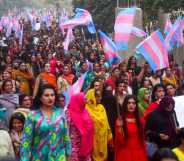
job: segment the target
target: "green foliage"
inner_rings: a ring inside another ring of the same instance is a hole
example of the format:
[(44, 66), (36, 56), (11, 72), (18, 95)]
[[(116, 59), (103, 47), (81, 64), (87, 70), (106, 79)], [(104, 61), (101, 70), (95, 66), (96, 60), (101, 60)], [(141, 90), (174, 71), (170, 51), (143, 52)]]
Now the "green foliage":
[(16, 7), (17, 8), (21, 8), (26, 6), (27, 7), (31, 6), (32, 5), (31, 1), (23, 0), (4, 0), (0, 1), (0, 7), (1, 5), (0, 10), (0, 15), (4, 14), (4, 13), (10, 9), (11, 10), (15, 8)]
[(147, 19), (149, 20), (156, 19), (157, 17), (158, 12), (159, 8), (161, 8), (166, 12), (171, 12), (171, 11), (179, 9), (179, 8), (184, 9), (184, 0), (143, 0), (141, 3), (141, 8), (142, 6), (144, 13), (145, 11), (144, 17), (147, 21)]

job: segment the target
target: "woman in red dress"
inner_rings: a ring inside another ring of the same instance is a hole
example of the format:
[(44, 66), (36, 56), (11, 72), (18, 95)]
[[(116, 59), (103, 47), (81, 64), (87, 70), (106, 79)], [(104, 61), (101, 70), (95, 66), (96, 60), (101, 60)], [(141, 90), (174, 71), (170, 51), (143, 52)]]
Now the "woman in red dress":
[(127, 95), (129, 96), (126, 96), (123, 104), (122, 109), (119, 110), (120, 112), (119, 116), (116, 122), (115, 141), (115, 161), (147, 161), (146, 149), (144, 140), (143, 129), (140, 119), (138, 109), (136, 97), (132, 95)]

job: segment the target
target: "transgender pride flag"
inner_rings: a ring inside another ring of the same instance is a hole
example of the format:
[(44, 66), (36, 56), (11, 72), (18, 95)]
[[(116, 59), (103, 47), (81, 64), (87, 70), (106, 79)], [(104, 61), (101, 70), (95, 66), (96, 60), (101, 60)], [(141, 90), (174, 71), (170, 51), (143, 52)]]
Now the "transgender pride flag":
[(168, 18), (165, 25), (164, 32), (166, 35), (167, 35), (172, 28), (172, 24), (170, 18)]
[(82, 88), (84, 82), (87, 72), (85, 73), (80, 77), (79, 78), (69, 89), (68, 95), (69, 93), (69, 98), (71, 98), (71, 96), (76, 94), (80, 92)]
[(5, 27), (7, 29), (10, 23), (10, 21), (9, 17), (5, 16), (1, 17), (1, 23), (2, 27)]
[(147, 37), (148, 35), (146, 32), (134, 26), (132, 28), (132, 34), (138, 37), (142, 38), (143, 37)]
[(65, 23), (60, 24), (61, 29), (64, 29), (73, 28), (80, 25), (86, 25), (88, 29), (89, 32), (93, 34), (94, 33), (96, 33), (96, 31), (92, 18), (91, 14), (86, 10), (78, 8), (77, 7), (75, 11), (76, 13), (75, 17), (69, 20), (64, 22)]
[(66, 100), (66, 104), (68, 104), (71, 97), (72, 96), (79, 93), (81, 90), (85, 79), (87, 74), (87, 72), (85, 73), (80, 77), (78, 79), (72, 86), (70, 86), (68, 90), (64, 92), (63, 91), (63, 95), (64, 95)]
[(165, 39), (165, 43), (168, 50), (169, 51), (173, 49), (175, 45), (176, 46), (179, 47), (183, 45), (184, 43), (183, 35), (183, 31), (182, 20), (180, 16), (178, 19), (177, 17), (177, 19), (167, 35)]
[(65, 51), (68, 51), (68, 47), (71, 41), (72, 42), (74, 40), (74, 36), (73, 33), (72, 28), (69, 28), (67, 32), (67, 33), (64, 43), (63, 41), (63, 46)]
[(103, 46), (104, 51), (107, 62), (108, 60), (109, 65), (111, 65), (117, 63), (121, 60), (120, 56), (118, 54), (116, 46), (112, 40), (106, 35), (101, 31), (99, 29), (99, 34), (102, 46)]
[(127, 9), (120, 11), (122, 12), (119, 12), (115, 21), (115, 27), (114, 25), (115, 34), (115, 38), (114, 36), (115, 41), (118, 51), (122, 51), (122, 50), (124, 51), (128, 49), (128, 43), (131, 36), (132, 30), (134, 19), (136, 12), (136, 8), (125, 8)]
[(158, 30), (154, 32), (148, 37), (139, 44), (136, 48), (136, 50), (137, 52), (142, 54), (145, 59), (150, 65), (153, 71), (154, 71), (165, 68), (169, 66), (168, 57), (168, 53), (165, 47), (164, 39), (161, 33)]
[(184, 46), (184, 41), (183, 32), (184, 28), (183, 23), (183, 19), (180, 15), (180, 18), (179, 16), (175, 22), (175, 24), (179, 24), (179, 29), (177, 33), (176, 34), (177, 46), (178, 48), (182, 46), (183, 44)]

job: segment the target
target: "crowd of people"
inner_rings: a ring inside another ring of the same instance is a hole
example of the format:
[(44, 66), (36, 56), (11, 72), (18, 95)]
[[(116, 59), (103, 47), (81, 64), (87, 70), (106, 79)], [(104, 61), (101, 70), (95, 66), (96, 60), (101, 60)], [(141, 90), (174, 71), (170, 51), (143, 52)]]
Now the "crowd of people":
[[(24, 27), (23, 44), (19, 46), (19, 41), (13, 32), (9, 38), (5, 38), (5, 31), (0, 31), (1, 40), (0, 67), (1, 71), (0, 78), (0, 158), (5, 159), (25, 161), (133, 161), (184, 161), (184, 128), (180, 128), (174, 108), (175, 104), (173, 97), (184, 94), (184, 68), (180, 68), (171, 55), (169, 58), (170, 67), (153, 72), (146, 62), (139, 66), (136, 59), (133, 55), (127, 59), (123, 59), (120, 63), (110, 66), (107, 61), (100, 43), (96, 35), (85, 35), (80, 28), (74, 29), (75, 40), (70, 44), (67, 53), (63, 48), (63, 43), (65, 36), (59, 29), (57, 22), (53, 22), (52, 26), (49, 28), (43, 25), (39, 31), (32, 31), (30, 23), (21, 18), (20, 22)], [(64, 94), (77, 80), (83, 73), (87, 73), (80, 93), (75, 94), (70, 98), (68, 103)]]

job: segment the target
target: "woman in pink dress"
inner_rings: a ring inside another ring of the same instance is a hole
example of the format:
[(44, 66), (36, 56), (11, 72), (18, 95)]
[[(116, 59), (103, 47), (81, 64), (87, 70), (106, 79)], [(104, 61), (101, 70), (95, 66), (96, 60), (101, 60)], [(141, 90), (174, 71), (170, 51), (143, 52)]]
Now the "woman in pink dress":
[(93, 145), (93, 134), (94, 132), (92, 119), (90, 117), (86, 109), (85, 108), (85, 98), (84, 93), (79, 93), (77, 94), (72, 96), (69, 103), (68, 110), (66, 113), (69, 127), (69, 131), (72, 144), (72, 151), (70, 159), (72, 161), (91, 161), (91, 157)]

